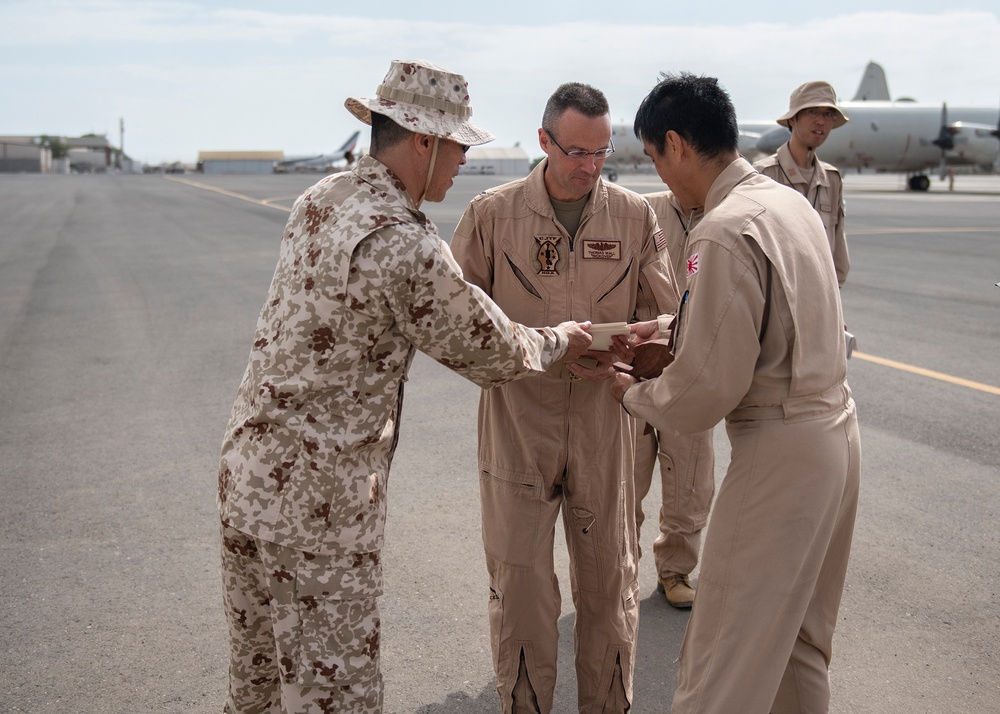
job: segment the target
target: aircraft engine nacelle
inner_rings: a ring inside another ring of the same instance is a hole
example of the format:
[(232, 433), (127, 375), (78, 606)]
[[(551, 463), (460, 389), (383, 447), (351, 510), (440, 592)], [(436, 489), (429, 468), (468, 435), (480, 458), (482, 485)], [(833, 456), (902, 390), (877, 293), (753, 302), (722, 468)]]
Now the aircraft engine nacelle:
[(762, 133), (756, 142), (755, 148), (764, 155), (770, 155), (776, 152), (778, 148), (788, 141), (791, 135), (790, 130), (782, 126), (779, 126), (766, 132)]
[(994, 134), (996, 127), (960, 122), (956, 122), (949, 127), (954, 136), (954, 148), (948, 151), (946, 155), (949, 162), (982, 166), (992, 166), (1000, 153), (1000, 142)]

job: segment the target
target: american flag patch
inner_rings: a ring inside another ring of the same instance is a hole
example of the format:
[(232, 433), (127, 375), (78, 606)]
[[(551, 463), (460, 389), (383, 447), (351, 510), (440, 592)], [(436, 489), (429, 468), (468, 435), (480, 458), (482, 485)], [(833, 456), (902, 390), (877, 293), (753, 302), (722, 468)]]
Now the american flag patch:
[(699, 270), (699, 253), (695, 253), (686, 259), (686, 272), (688, 277), (695, 275)]
[(663, 230), (659, 230), (653, 235), (654, 243), (655, 247), (657, 251), (661, 251), (666, 250), (667, 244)]

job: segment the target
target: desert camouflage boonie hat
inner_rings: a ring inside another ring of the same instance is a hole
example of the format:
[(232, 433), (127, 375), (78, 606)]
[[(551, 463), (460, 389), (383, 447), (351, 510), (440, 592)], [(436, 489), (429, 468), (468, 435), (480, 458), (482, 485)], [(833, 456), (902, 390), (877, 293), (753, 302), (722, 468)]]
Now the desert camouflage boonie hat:
[(812, 81), (804, 84), (795, 89), (790, 96), (789, 111), (777, 119), (777, 123), (785, 127), (790, 128), (788, 120), (794, 117), (801, 111), (808, 108), (828, 108), (833, 110), (838, 114), (834, 121), (834, 129), (844, 125), (849, 121), (837, 105), (835, 91), (829, 83), (821, 81)]
[(467, 146), (484, 144), (495, 139), (494, 135), (469, 121), (472, 113), (468, 92), (468, 84), (462, 76), (443, 69), (423, 60), (407, 61), (393, 60), (386, 76), (376, 91), (376, 98), (348, 98), (345, 102), (346, 108), (363, 122), (370, 125), (372, 112), (384, 115), (406, 128), (417, 133), (448, 139)]

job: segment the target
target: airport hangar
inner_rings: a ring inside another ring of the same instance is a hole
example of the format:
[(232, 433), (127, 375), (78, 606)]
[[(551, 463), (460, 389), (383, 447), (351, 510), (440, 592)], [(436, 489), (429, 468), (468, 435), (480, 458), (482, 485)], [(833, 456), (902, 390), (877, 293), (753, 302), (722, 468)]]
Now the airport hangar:
[[(105, 135), (94, 134), (78, 137), (30, 135), (0, 136), (0, 173), (98, 173), (118, 169), (128, 172), (137, 172), (138, 164), (111, 144)], [(45, 139), (52, 140), (59, 147), (57, 152), (44, 143)]]

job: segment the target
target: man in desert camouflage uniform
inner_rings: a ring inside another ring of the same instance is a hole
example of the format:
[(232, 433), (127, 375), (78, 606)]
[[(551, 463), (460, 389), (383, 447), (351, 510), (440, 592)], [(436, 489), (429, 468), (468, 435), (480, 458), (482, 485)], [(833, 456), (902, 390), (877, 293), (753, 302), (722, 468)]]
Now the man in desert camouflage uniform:
[(468, 285), (434, 225), (418, 209), (423, 200), (442, 201), (469, 147), (494, 138), (468, 120), (472, 112), (464, 78), (426, 63), (394, 61), (374, 99), (347, 99), (346, 108), (372, 128), (371, 152), (354, 169), (325, 178), (298, 197), (284, 231), (277, 267), (259, 319), (252, 350), (225, 435), (219, 477), (224, 601), (231, 639), (230, 689), (226, 712), (330, 712), (381, 713), (382, 685), (379, 660), (381, 569), (388, 471), (397, 440), (403, 384), (416, 348), (484, 388), (544, 370), (561, 358), (577, 358), (590, 345), (590, 337), (576, 322), (535, 330), (510, 322), (479, 288)]

